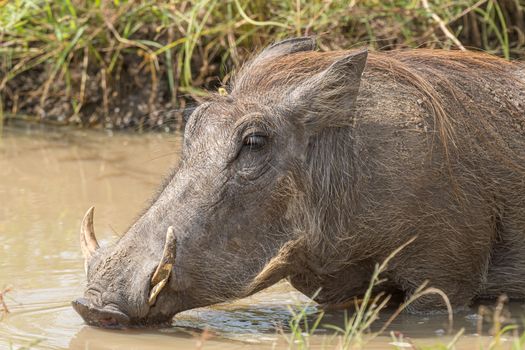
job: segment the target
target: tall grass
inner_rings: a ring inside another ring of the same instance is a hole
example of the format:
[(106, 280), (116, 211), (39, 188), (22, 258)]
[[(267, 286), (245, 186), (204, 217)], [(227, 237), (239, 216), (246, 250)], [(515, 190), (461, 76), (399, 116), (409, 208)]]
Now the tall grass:
[[(355, 310), (350, 317), (345, 313), (344, 326), (326, 325), (324, 326), (334, 331), (339, 338), (337, 348), (339, 350), (346, 350), (354, 348), (363, 348), (368, 343), (385, 331), (400, 313), (410, 304), (421, 297), (428, 294), (437, 294), (442, 297), (447, 306), (449, 317), (449, 328), (452, 329), (452, 309), (449, 301), (446, 295), (441, 291), (435, 288), (427, 288), (424, 284), (417, 289), (412, 296), (407, 301), (400, 305), (394, 314), (384, 322), (380, 330), (373, 332), (369, 331), (372, 324), (376, 322), (380, 317), (380, 313), (387, 305), (391, 296), (380, 293), (374, 296), (374, 291), (380, 284), (386, 281), (379, 276), (387, 269), (389, 261), (408, 245), (412, 243), (416, 238), (414, 237), (391, 253), (381, 264), (376, 264), (367, 289), (361, 300), (354, 305)], [(307, 313), (308, 305), (298, 312), (292, 310), (292, 318), (290, 322), (291, 335), (287, 338), (290, 349), (304, 350), (310, 348), (309, 339), (321, 323), (323, 316), (322, 312), (310, 327), (308, 323)]]
[(4, 287), (0, 292), (0, 321), (2, 320), (5, 315), (9, 313), (9, 310), (5, 301), (6, 294), (10, 292), (12, 289), (12, 287), (8, 286), (9, 287)]
[[(379, 50), (403, 47), (429, 47), (452, 48), (459, 46), (476, 47), (507, 58), (525, 56), (525, 0), (476, 0), (430, 1), (426, 8), (417, 0), (364, 1), (328, 0), (286, 0), (282, 1), (240, 0), (199, 0), (195, 1), (169, 0), (154, 1), (150, 0), (2, 0), (0, 4), (0, 91), (3, 102), (2, 118), (22, 113), (39, 115), (39, 120), (53, 121), (54, 116), (49, 112), (59, 100), (70, 104), (67, 117), (56, 121), (65, 124), (118, 124), (111, 108), (124, 93), (119, 90), (126, 76), (143, 77), (147, 83), (138, 82), (137, 87), (145, 90), (146, 114), (159, 109), (163, 103), (173, 108), (181, 107), (189, 98), (199, 99), (207, 89), (215, 89), (228, 80), (230, 71), (244, 61), (257, 48), (285, 37), (318, 34), (321, 50), (348, 48), (366, 44)], [(90, 104), (100, 105), (100, 113), (89, 121)]]
[[(464, 336), (465, 329), (461, 328), (454, 333), (453, 326), (453, 311), (447, 297), (441, 290), (423, 285), (385, 321), (381, 321), (382, 312), (388, 305), (390, 297), (381, 293), (374, 296), (375, 287), (386, 281), (380, 277), (386, 269), (390, 260), (406, 246), (411, 243), (413, 239), (397, 249), (381, 264), (376, 265), (367, 289), (364, 296), (359, 302), (355, 301), (354, 310), (349, 317), (345, 310), (344, 325), (340, 326), (323, 323), (324, 312), (320, 312), (316, 317), (312, 318), (311, 304), (309, 303), (298, 309), (290, 308), (291, 316), (289, 323), (290, 334), (283, 334), (290, 350), (306, 350), (319, 347), (312, 344), (311, 340), (316, 331), (321, 327), (334, 331), (335, 336), (330, 343), (322, 348), (339, 350), (364, 349), (372, 345), (377, 337), (386, 335), (393, 322), (406, 307), (421, 297), (430, 294), (436, 294), (442, 297), (448, 309), (449, 320), (448, 334), (453, 336), (447, 343), (438, 343), (432, 346), (421, 345), (401, 333), (390, 330), (391, 341), (389, 345), (394, 349), (433, 350), (448, 350), (455, 349), (459, 342)], [(488, 318), (491, 325), (490, 338), (486, 339), (479, 338), (474, 346), (474, 340), (469, 337), (469, 348), (483, 350), (499, 350), (503, 349), (516, 350), (525, 350), (525, 332), (519, 333), (520, 327), (516, 324), (504, 324), (503, 309), (507, 300), (506, 296), (501, 296), (493, 309), (482, 305), (478, 313), (477, 335), (481, 337), (483, 333), (483, 321)], [(381, 325), (377, 331), (371, 331), (371, 326), (378, 323)], [(511, 339), (503, 342), (504, 338)]]

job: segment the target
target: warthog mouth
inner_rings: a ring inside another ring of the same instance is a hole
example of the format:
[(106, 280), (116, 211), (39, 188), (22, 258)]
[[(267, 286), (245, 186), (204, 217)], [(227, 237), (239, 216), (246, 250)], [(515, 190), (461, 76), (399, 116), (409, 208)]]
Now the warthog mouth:
[(158, 315), (154, 317), (136, 318), (131, 318), (127, 315), (115, 307), (107, 306), (100, 308), (93, 306), (86, 298), (79, 298), (72, 302), (72, 305), (76, 312), (82, 317), (86, 324), (100, 328), (111, 329), (142, 328), (146, 327), (151, 328), (163, 328), (171, 326), (172, 316), (166, 315)]
[(130, 326), (130, 318), (125, 314), (116, 308), (107, 306), (103, 308), (98, 308), (94, 306), (85, 298), (80, 298), (72, 302), (72, 306), (83, 319), (89, 325), (105, 328), (124, 328)]

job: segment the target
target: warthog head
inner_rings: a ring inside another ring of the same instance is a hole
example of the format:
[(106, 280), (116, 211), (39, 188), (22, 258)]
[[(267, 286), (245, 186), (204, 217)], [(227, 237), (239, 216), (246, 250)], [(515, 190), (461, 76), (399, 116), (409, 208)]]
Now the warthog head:
[(246, 296), (270, 285), (288, 275), (294, 248), (305, 233), (301, 204), (307, 194), (312, 166), (308, 159), (315, 156), (315, 139), (324, 128), (338, 126), (348, 115), (356, 96), (367, 55), (366, 51), (344, 52), (320, 60), (311, 55), (298, 65), (288, 63), (287, 58), (315, 49), (313, 38), (298, 38), (283, 41), (265, 49), (242, 69), (227, 95), (215, 96), (195, 109), (187, 122), (180, 162), (151, 206), (113, 246), (105, 248), (98, 245), (93, 229), (93, 209), (89, 210), (83, 221), (80, 234), (82, 250), (86, 261), (87, 285), (84, 296), (73, 302), (73, 306), (88, 324), (106, 327), (153, 325), (167, 323), (178, 312)]

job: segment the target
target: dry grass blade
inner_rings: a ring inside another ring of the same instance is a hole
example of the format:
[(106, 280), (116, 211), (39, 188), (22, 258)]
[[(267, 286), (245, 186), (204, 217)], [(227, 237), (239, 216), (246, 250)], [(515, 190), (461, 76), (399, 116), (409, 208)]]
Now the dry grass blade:
[(204, 348), (204, 346), (207, 340), (212, 339), (215, 335), (207, 328), (205, 328), (202, 333), (198, 336), (196, 340), (195, 349), (199, 350)]
[(434, 12), (433, 12), (428, 3), (428, 0), (422, 0), (422, 4), (426, 11), (431, 15), (432, 19), (438, 23), (440, 28), (445, 35), (461, 50), (466, 51), (465, 47), (462, 44), (459, 40), (447, 27), (447, 26), (443, 20)]
[(448, 333), (451, 334), (453, 329), (453, 310), (449, 299), (445, 293), (441, 290), (437, 288), (431, 287), (425, 288), (427, 283), (425, 283), (419, 287), (408, 300), (401, 304), (395, 312), (389, 318), (385, 323), (378, 333), (383, 333), (392, 323), (399, 315), (405, 309), (411, 304), (420, 298), (432, 294), (436, 294), (440, 296), (443, 300), (446, 306), (448, 315)]
[(1, 313), (0, 311), (0, 316), (3, 316), (3, 314), (6, 314), (10, 312), (5, 301), (5, 296), (8, 292), (12, 291), (12, 287), (9, 286), (0, 291), (0, 305), (2, 308)]
[(256, 26), (273, 26), (285, 28), (289, 29), (289, 26), (285, 24), (274, 21), (258, 21), (254, 20), (248, 16), (242, 7), (239, 1), (240, 0), (234, 0), (236, 6), (239, 13), (242, 17), (244, 19), (249, 23)]

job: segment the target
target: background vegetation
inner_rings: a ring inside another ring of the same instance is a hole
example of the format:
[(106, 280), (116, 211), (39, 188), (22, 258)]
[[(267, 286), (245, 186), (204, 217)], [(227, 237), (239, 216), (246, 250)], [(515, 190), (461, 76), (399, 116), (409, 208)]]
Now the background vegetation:
[(233, 69), (253, 54), (254, 50), (284, 37), (317, 34), (321, 50), (345, 49), (365, 45), (378, 50), (384, 50), (412, 47), (427, 47), (451, 49), (481, 49), (508, 59), (525, 57), (525, 0), (387, 0), (312, 0), (200, 0), (196, 1), (166, 0), (159, 1), (135, 0), (0, 0), (0, 124), (16, 119), (65, 125), (97, 126), (106, 128), (173, 129), (182, 125), (181, 112), (186, 104), (202, 97), (206, 90), (215, 90), (227, 82)]

